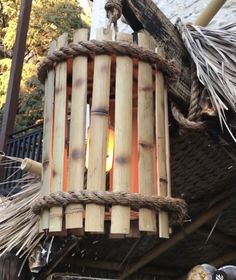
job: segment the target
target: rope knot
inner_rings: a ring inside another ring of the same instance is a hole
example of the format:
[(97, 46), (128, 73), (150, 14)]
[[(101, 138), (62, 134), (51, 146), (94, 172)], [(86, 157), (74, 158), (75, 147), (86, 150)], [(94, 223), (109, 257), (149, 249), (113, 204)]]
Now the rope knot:
[(122, 0), (107, 0), (106, 5), (105, 3), (105, 8), (107, 15), (108, 20), (109, 18), (110, 23), (112, 23), (116, 24), (117, 20), (121, 17), (122, 13)]

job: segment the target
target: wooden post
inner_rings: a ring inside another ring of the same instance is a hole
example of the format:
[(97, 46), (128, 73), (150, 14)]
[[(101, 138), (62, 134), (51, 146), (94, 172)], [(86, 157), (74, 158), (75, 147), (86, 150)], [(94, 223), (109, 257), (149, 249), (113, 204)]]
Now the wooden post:
[[(26, 42), (32, 4), (32, 0), (23, 0), (21, 1), (19, 18), (17, 26), (16, 37), (15, 39), (13, 57), (11, 67), (7, 93), (6, 100), (2, 122), (0, 132), (0, 151), (6, 152), (6, 145), (8, 137), (12, 134), (14, 128), (15, 120), (16, 115), (18, 107), (18, 101), (22, 71), (25, 56)], [(0, 181), (2, 182), (4, 178), (4, 167), (0, 165)]]
[(211, 1), (201, 14), (198, 16), (194, 23), (194, 25), (205, 26), (207, 26), (220, 9), (220, 8), (225, 4), (226, 0), (211, 0)]
[[(132, 59), (126, 56), (117, 56), (116, 65), (116, 85), (115, 94), (116, 98), (115, 103), (115, 145), (114, 158), (113, 181), (113, 191), (118, 191), (131, 192), (131, 178), (132, 174), (131, 172), (132, 150), (132, 92), (133, 70), (133, 63)], [(130, 207), (118, 206), (112, 206), (111, 227), (111, 234), (128, 234), (130, 231)], [(132, 36), (124, 33), (117, 33), (117, 41), (132, 41)]]
[[(85, 157), (85, 142), (86, 118), (87, 96), (87, 70), (88, 64), (87, 57), (83, 56), (79, 56), (73, 59), (73, 73), (71, 107), (70, 137), (69, 156), (69, 163), (68, 190), (70, 191), (74, 191), (74, 192), (83, 190), (84, 186)], [(83, 214), (84, 210), (83, 205), (73, 204), (69, 204), (66, 208), (66, 229), (79, 228), (83, 228)], [(74, 36), (73, 42), (76, 43), (80, 41), (84, 41), (88, 40), (88, 29), (79, 29), (75, 31)]]
[[(66, 144), (67, 117), (67, 62), (60, 62), (56, 67), (55, 93), (54, 116), (53, 141), (53, 150), (52, 173), (51, 192), (63, 191), (65, 186), (65, 172), (67, 171), (66, 164)], [(49, 232), (58, 232), (62, 231), (63, 212), (63, 208), (59, 206), (55, 206), (50, 209), (50, 213)], [(67, 45), (68, 35), (69, 34), (65, 33), (59, 37), (57, 44), (58, 49), (63, 46)]]
[[(42, 162), (43, 167), (42, 176), (42, 186), (41, 191), (42, 195), (48, 195), (50, 191), (50, 167), (52, 163), (52, 143), (53, 137), (52, 139), (53, 133), (53, 110), (54, 94), (54, 90), (55, 72), (52, 68), (48, 73), (47, 77), (45, 81), (45, 87), (44, 110), (44, 124), (43, 133), (44, 139), (43, 143)], [(40, 218), (40, 231), (42, 231), (49, 228), (49, 210), (45, 209), (42, 214)], [(56, 41), (52, 41), (49, 48), (49, 55), (56, 49)]]
[[(90, 139), (88, 170), (87, 189), (92, 191), (97, 190), (105, 191), (106, 182), (106, 161), (108, 125), (109, 105), (110, 85), (111, 55), (100, 55), (95, 57), (94, 62), (94, 69), (93, 90), (91, 114)], [(105, 207), (100, 205), (92, 204), (86, 205), (85, 220), (85, 231), (90, 232), (104, 232), (104, 227)], [(112, 34), (109, 30), (106, 34), (104, 29), (98, 29), (97, 34), (97, 39), (99, 40), (106, 39), (111, 40)]]
[[(157, 70), (156, 75), (156, 96), (155, 103), (156, 115), (155, 113), (156, 119), (156, 138), (157, 144), (156, 142), (157, 150), (157, 173), (158, 181), (157, 179), (158, 187), (158, 195), (163, 196), (170, 196), (169, 178), (170, 180), (169, 163), (168, 165), (169, 157), (169, 150), (168, 146), (169, 142), (168, 133), (168, 109), (167, 92), (165, 86), (164, 78), (163, 73)], [(169, 222), (168, 213), (161, 211), (159, 213), (159, 237), (164, 238), (169, 238)], [(162, 49), (158, 51), (163, 53)]]
[[(152, 65), (145, 62), (139, 61), (138, 70), (138, 166), (139, 192), (143, 194), (150, 195), (154, 194), (154, 124), (154, 109), (153, 84)], [(145, 208), (139, 210), (139, 231), (145, 231), (156, 232), (157, 229), (156, 224), (156, 212)], [(144, 33), (138, 33), (138, 42), (139, 46), (151, 49), (151, 42), (148, 36)]]

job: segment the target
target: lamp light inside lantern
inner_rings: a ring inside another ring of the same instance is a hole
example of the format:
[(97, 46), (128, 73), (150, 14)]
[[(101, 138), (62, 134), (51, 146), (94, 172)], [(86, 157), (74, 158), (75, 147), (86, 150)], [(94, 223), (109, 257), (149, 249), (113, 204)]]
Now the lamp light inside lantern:
[[(110, 127), (108, 130), (107, 147), (106, 164), (106, 172), (109, 172), (112, 168), (113, 162), (114, 144), (114, 129)], [(86, 156), (86, 168), (88, 168), (89, 156), (90, 137), (90, 130), (88, 127), (87, 134), (87, 139)]]

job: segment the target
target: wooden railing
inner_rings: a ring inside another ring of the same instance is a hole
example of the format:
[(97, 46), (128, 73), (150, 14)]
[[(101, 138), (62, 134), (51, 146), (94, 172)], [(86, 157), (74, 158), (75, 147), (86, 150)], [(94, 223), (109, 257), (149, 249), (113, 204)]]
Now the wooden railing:
[[(11, 136), (7, 144), (7, 150), (6, 155), (11, 156), (22, 158), (28, 157), (37, 161), (41, 161), (42, 147), (43, 128), (41, 124), (40, 126), (36, 126), (28, 128), (29, 129), (22, 130), (12, 135)], [(4, 167), (4, 179), (6, 182), (5, 184), (0, 186), (0, 195), (7, 195), (12, 190), (14, 184), (15, 187), (15, 183), (11, 181), (21, 178), (22, 173), (19, 169), (18, 172), (16, 168), (20, 163), (14, 163)]]

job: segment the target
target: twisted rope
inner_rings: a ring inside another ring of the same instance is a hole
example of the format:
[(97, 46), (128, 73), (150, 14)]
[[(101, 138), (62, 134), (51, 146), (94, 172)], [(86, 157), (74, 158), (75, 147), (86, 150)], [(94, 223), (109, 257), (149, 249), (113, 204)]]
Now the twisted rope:
[(202, 87), (198, 79), (196, 71), (196, 68), (193, 62), (192, 61), (191, 68), (191, 82), (192, 80), (190, 95), (190, 102), (188, 114), (188, 120), (197, 122), (198, 121), (200, 120), (201, 110), (199, 103), (202, 91)]
[(159, 70), (163, 72), (167, 79), (170, 84), (176, 82), (178, 77), (180, 73), (180, 70), (177, 66), (176, 62), (172, 60), (163, 59), (160, 55), (156, 53), (151, 50), (140, 47), (136, 45), (125, 42), (109, 41), (100, 41), (92, 40), (90, 41), (83, 41), (76, 44), (72, 43), (67, 46), (63, 47), (56, 51), (46, 57), (39, 67), (38, 72), (38, 76), (39, 80), (43, 83), (46, 79), (47, 73), (53, 67), (54, 63), (57, 63), (65, 61), (69, 58), (73, 58), (80, 55), (83, 56), (90, 56), (107, 54), (108, 55), (112, 55), (114, 54), (124, 56), (129, 56), (149, 63), (155, 65)]
[(95, 203), (93, 204), (106, 205), (110, 206), (113, 205), (130, 206), (132, 210), (137, 210), (141, 208), (147, 208), (158, 212), (162, 210), (169, 213), (172, 220), (177, 223), (182, 223), (186, 216), (187, 208), (186, 204), (184, 200), (175, 198), (158, 196), (151, 196), (135, 193), (116, 192), (100, 191), (90, 191), (84, 190), (77, 193), (71, 192), (60, 192), (52, 193), (48, 196), (44, 196), (37, 200), (32, 207), (32, 211), (36, 214), (40, 214), (43, 209), (47, 209), (56, 206), (65, 206), (71, 203), (88, 204)]
[(196, 73), (195, 65), (192, 62), (191, 71), (191, 79), (192, 81), (190, 95), (190, 103), (187, 117), (184, 116), (179, 109), (172, 101), (171, 106), (172, 113), (175, 119), (181, 126), (182, 127), (188, 129), (201, 130), (205, 128), (206, 126), (205, 122), (200, 121), (201, 115), (201, 108), (199, 104), (200, 99), (202, 92), (203, 92)]

